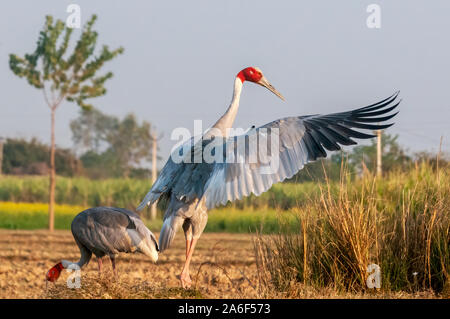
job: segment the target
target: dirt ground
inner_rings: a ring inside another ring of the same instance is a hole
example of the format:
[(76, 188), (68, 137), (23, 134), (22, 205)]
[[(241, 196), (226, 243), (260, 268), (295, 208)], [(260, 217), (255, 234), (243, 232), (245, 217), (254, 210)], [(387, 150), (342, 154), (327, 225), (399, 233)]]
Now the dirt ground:
[(424, 292), (415, 294), (401, 293), (351, 294), (337, 295), (333, 290), (325, 289), (319, 291), (296, 284), (292, 293), (285, 294), (277, 293), (264, 287), (258, 287), (258, 276), (253, 249), (252, 236), (247, 234), (205, 233), (198, 242), (191, 266), (191, 276), (194, 286), (188, 290), (182, 289), (177, 276), (181, 271), (185, 256), (184, 236), (180, 232), (176, 237), (173, 246), (160, 256), (157, 264), (153, 264), (146, 256), (139, 254), (121, 254), (117, 260), (118, 277), (114, 278), (109, 260), (105, 257), (103, 273), (99, 278), (96, 259), (92, 259), (88, 266), (81, 270), (81, 287), (77, 289), (66, 287), (70, 274), (64, 270), (56, 284), (49, 283), (47, 288), (44, 280), (45, 272), (62, 259), (73, 261), (79, 260), (79, 252), (70, 231), (56, 231), (52, 234), (44, 230), (32, 231), (0, 229), (0, 299), (11, 298), (219, 298), (285, 298), (289, 296), (297, 298), (436, 298), (432, 292)]
[(62, 259), (77, 261), (79, 257), (79, 252), (70, 231), (56, 231), (52, 234), (44, 230), (34, 231), (24, 231), (0, 230), (0, 298), (203, 298), (258, 298), (256, 289), (257, 275), (251, 236), (243, 234), (207, 233), (200, 238), (191, 264), (192, 289), (186, 291), (180, 288), (178, 277), (183, 265), (185, 256), (184, 235), (178, 233), (171, 248), (159, 256), (158, 263), (154, 264), (143, 254), (121, 254), (117, 260), (118, 278), (114, 278), (108, 258), (104, 258), (104, 273), (99, 277), (95, 257), (81, 272), (81, 289), (69, 289), (66, 282), (70, 274), (65, 270), (55, 285), (50, 283), (46, 290), (44, 280), (45, 272)]

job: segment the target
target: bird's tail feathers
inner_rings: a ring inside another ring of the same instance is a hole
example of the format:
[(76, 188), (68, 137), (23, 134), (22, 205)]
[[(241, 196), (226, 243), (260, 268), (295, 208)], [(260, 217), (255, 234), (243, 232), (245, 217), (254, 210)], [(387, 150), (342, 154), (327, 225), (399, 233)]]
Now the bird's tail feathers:
[(176, 226), (178, 223), (173, 219), (177, 217), (172, 216), (165, 219), (159, 237), (159, 248), (160, 252), (162, 252), (170, 247), (171, 244), (175, 236), (177, 228)]
[(137, 208), (136, 210), (139, 211), (146, 207), (147, 205), (151, 205), (152, 204), (158, 200), (161, 194), (162, 193), (155, 193), (151, 191), (149, 191), (144, 198)]

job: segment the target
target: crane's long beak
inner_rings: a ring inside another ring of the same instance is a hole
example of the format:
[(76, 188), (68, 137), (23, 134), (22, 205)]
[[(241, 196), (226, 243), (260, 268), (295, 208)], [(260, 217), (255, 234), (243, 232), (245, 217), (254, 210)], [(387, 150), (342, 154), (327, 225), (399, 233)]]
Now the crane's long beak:
[(277, 96), (284, 101), (285, 101), (284, 97), (270, 84), (264, 76), (256, 83), (266, 88), (276, 95)]

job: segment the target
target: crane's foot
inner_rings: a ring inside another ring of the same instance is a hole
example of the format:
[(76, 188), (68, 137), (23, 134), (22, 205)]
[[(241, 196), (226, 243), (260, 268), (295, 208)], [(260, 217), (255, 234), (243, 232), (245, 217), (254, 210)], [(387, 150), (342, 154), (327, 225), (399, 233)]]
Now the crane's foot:
[(188, 289), (191, 288), (192, 282), (191, 278), (190, 277), (189, 273), (181, 273), (179, 277), (181, 284), (184, 289)]

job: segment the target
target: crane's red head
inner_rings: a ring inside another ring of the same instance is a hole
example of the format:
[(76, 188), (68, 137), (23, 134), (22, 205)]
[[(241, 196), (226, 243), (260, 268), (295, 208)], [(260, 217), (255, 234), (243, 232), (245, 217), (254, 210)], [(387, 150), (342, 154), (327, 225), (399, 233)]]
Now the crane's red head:
[(243, 83), (246, 81), (252, 82), (260, 85), (267, 88), (269, 90), (283, 100), (284, 100), (284, 98), (267, 80), (262, 73), (262, 72), (259, 68), (255, 67), (248, 67), (238, 72), (237, 76), (242, 82)]
[(61, 272), (64, 268), (62, 264), (62, 261), (54, 266), (47, 272), (46, 276), (46, 280), (51, 282), (55, 282), (59, 277), (61, 273)]
[(247, 81), (253, 82), (256, 83), (260, 81), (263, 76), (263, 75), (260, 69), (253, 67), (247, 67), (239, 72), (237, 76), (242, 82)]

